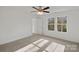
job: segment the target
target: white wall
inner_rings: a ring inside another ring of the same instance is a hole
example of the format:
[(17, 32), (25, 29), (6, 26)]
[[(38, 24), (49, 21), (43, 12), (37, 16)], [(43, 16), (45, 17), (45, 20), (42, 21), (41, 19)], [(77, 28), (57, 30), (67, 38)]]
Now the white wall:
[[(4, 44), (15, 40), (20, 39), (24, 37), (28, 37), (28, 36), (32, 35), (32, 19), (30, 18), (32, 18), (30, 14), (29, 15), (30, 10), (28, 9), (31, 7), (22, 7), (24, 6), (21, 7), (17, 6), (19, 7), (14, 7), (10, 6), (12, 7), (8, 6), (10, 7), (0, 7), (0, 44)], [(29, 11), (29, 12), (28, 13), (28, 11)]]
[(38, 16), (37, 21), (37, 32), (38, 34), (42, 34), (43, 30), (42, 29), (42, 18), (43, 20), (42, 16)]
[[(79, 9), (77, 10), (73, 10), (60, 12), (58, 13), (52, 14), (49, 16), (50, 15), (44, 16), (44, 26), (43, 24), (44, 28), (44, 34), (50, 36), (59, 38), (70, 41), (78, 42), (79, 44), (79, 25), (78, 27), (79, 23)], [(48, 22), (47, 18), (51, 17), (55, 17), (56, 18), (58, 16), (67, 16), (67, 32), (58, 32), (57, 29), (55, 28), (57, 30), (54, 31), (48, 31)]]
[(34, 14), (36, 15), (32, 15), (34, 16), (32, 20), (33, 21), (32, 24), (33, 22), (32, 27), (32, 33), (35, 33), (42, 34), (43, 30), (42, 29), (42, 21), (43, 17), (40, 15)]
[[(79, 44), (79, 25), (78, 27), (79, 23), (79, 9), (77, 10), (71, 10), (67, 11), (69, 10), (65, 11), (56, 13), (54, 13), (50, 15), (44, 15), (43, 18), (43, 25), (44, 23), (43, 27), (43, 31), (44, 35), (46, 35), (59, 38), (70, 41), (78, 42)], [(48, 31), (48, 18), (51, 17), (57, 17), (58, 16), (67, 16), (67, 32), (58, 32), (56, 26), (54, 31)], [(39, 28), (40, 28), (40, 27), (39, 26)]]
[(37, 33), (37, 19), (36, 18), (32, 18), (32, 33)]

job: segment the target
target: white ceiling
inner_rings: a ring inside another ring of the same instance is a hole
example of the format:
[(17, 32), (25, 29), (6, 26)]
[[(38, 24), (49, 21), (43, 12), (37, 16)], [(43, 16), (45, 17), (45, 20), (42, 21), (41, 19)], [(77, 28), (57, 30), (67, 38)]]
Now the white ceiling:
[[(59, 12), (65, 11), (78, 9), (79, 11), (79, 6), (48, 6), (51, 8), (47, 10), (51, 11), (50, 12), (50, 13)], [(16, 7), (17, 10), (17, 8), (22, 9), (24, 9), (25, 13), (28, 13), (35, 14), (30, 12), (36, 10), (31, 7), (33, 6), (15, 6), (17, 7), (13, 6), (15, 7), (11, 6), (7, 7), (8, 6), (3, 7), (5, 6), (1, 6), (0, 9), (1, 10), (5, 9), (6, 8), (12, 8), (13, 11)], [(47, 6), (42, 6), (45, 7)]]
[[(79, 6), (48, 6), (50, 7), (49, 11), (52, 12), (58, 12), (70, 10), (77, 9), (79, 9)], [(9, 7), (13, 9), (18, 7), (19, 8), (23, 9), (28, 12), (28, 11), (32, 11), (36, 10), (31, 7), (33, 6), (13, 6), (15, 7), (11, 6), (7, 7), (9, 6), (0, 6), (0, 10), (5, 8), (9, 8)], [(42, 6), (45, 7), (47, 6)]]
[[(79, 6), (48, 6), (50, 7), (50, 11), (65, 11), (63, 10), (67, 11), (65, 10), (75, 9), (79, 9)], [(42, 6), (45, 7), (47, 6)], [(32, 7), (32, 9), (33, 9), (33, 8)]]
[[(51, 12), (49, 14), (55, 13), (56, 11), (56, 13), (61, 12), (69, 11), (76, 10), (76, 9), (79, 10), (79, 6), (50, 6), (49, 5), (50, 9), (47, 9)], [(34, 12), (30, 13), (34, 16), (38, 15)], [(31, 7), (33, 6), (29, 7), (32, 9), (28, 11), (32, 11), (36, 10)], [(48, 14), (47, 12), (45, 15)], [(42, 6), (45, 7), (47, 6)], [(37, 7), (37, 6), (36, 5), (36, 7)]]
[(71, 10), (75, 9), (79, 9), (79, 7), (77, 6), (51, 6), (50, 9), (50, 11), (55, 12), (59, 12)]
[[(57, 12), (61, 12), (65, 11), (74, 10), (78, 9), (79, 11), (79, 6), (48, 6), (51, 8), (47, 10), (51, 11), (50, 12), (50, 14), (53, 13)], [(31, 6), (31, 10), (34, 11), (35, 9), (34, 10)], [(47, 6), (42, 6), (45, 7)], [(37, 7), (37, 6), (36, 5), (36, 7)]]

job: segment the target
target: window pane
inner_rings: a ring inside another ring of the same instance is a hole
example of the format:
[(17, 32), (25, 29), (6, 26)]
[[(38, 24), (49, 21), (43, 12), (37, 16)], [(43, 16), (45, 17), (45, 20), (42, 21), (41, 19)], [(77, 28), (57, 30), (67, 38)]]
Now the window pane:
[(48, 25), (48, 30), (54, 30), (54, 25)]
[(54, 18), (49, 18), (48, 21), (48, 30), (54, 30)]
[(63, 17), (63, 24), (66, 24), (67, 22), (67, 17)]
[(57, 23), (60, 24), (62, 23), (62, 21), (61, 17), (57, 17)]
[(51, 23), (54, 23), (54, 18), (49, 18), (48, 21), (49, 25)]
[(64, 17), (57, 17), (57, 27), (58, 31), (65, 32), (67, 32), (66, 23), (67, 25), (67, 17), (66, 16)]
[(63, 25), (63, 32), (67, 32), (67, 30), (66, 25)]
[(61, 25), (57, 25), (57, 27), (58, 31), (61, 31)]
[(57, 17), (57, 23), (60, 24), (66, 24), (67, 22), (67, 17)]

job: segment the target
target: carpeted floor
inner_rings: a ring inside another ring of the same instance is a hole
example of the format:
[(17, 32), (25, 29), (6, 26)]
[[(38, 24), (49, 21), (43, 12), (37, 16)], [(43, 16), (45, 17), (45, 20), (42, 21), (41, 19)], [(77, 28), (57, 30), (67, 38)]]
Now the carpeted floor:
[(61, 39), (53, 37), (46, 36), (44, 35), (35, 34), (27, 38), (25, 38), (18, 40), (8, 43), (4, 44), (5, 45), (0, 45), (0, 52), (79, 52), (79, 44), (77, 43), (68, 41)]

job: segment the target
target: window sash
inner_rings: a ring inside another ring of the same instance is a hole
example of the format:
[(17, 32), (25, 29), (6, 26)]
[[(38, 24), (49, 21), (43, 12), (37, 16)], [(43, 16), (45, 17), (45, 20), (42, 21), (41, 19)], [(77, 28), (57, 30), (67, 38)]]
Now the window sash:
[[(61, 32), (67, 32), (67, 28), (65, 24), (64, 25), (57, 25), (57, 30)], [(60, 28), (58, 27), (60, 26)]]

